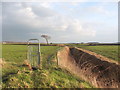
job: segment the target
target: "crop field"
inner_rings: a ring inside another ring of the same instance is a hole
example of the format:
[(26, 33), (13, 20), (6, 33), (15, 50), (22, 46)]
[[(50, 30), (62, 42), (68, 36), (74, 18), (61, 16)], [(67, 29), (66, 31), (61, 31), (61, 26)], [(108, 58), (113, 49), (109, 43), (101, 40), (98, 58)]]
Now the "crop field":
[(120, 52), (119, 54), (120, 49), (119, 51), (120, 47), (119, 49), (117, 45), (111, 45), (97, 46), (85, 46), (77, 45), (77, 47), (80, 47), (84, 49), (89, 50), (96, 53), (104, 56), (117, 61), (120, 61), (119, 56), (120, 58)]
[(2, 87), (5, 88), (82, 88), (92, 88), (92, 86), (88, 83), (84, 81), (67, 71), (58, 67), (57, 62), (55, 58), (56, 58), (56, 52), (62, 47), (54, 46), (41, 46), (41, 53), (42, 65), (42, 69), (38, 70), (31, 71), (25, 64), (25, 62), (27, 55), (27, 46), (25, 45), (2, 45), (2, 60), (3, 58), (2, 65)]

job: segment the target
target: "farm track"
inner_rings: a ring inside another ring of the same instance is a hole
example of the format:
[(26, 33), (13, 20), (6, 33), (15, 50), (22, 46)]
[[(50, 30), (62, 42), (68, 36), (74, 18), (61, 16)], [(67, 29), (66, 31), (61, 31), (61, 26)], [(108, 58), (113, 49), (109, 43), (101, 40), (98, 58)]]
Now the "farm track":
[(80, 48), (73, 48), (65, 47), (65, 48), (57, 53), (58, 60), (58, 64), (62, 67), (65, 68), (71, 72), (75, 74), (84, 80), (88, 81), (90, 83), (94, 86), (98, 88), (120, 88), (120, 65), (116, 62), (115, 62), (112, 60), (102, 56), (103, 55), (99, 55), (93, 52), (88, 51)]

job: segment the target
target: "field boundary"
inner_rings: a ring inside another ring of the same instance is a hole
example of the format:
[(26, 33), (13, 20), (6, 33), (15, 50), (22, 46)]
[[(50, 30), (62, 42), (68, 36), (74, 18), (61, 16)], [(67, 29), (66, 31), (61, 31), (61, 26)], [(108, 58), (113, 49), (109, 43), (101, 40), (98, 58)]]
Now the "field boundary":
[(99, 59), (104, 60), (102, 61), (107, 61), (111, 63), (116, 63), (114, 64), (120, 65), (120, 62), (118, 61), (116, 61), (112, 59), (108, 58), (104, 56), (91, 51), (84, 49), (76, 47), (75, 48), (77, 49), (90, 54), (91, 55), (93, 55)]
[(95, 87), (100, 88), (116, 88), (120, 87), (119, 79), (120, 71), (120, 65), (119, 65), (115, 62), (109, 60), (109, 59), (101, 57), (101, 58), (97, 56), (95, 56), (95, 54), (88, 52), (87, 51), (87, 50), (82, 49), (81, 51), (80, 48), (71, 47), (67, 47), (67, 46), (62, 50), (58, 51), (57, 55), (58, 59), (58, 65), (63, 68), (64, 68), (69, 71), (71, 72), (80, 78), (88, 82)]

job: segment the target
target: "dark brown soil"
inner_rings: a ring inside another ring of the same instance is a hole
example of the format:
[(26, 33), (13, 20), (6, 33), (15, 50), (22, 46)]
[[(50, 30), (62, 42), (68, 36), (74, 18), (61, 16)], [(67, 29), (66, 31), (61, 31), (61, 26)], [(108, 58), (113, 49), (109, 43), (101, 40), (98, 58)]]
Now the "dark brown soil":
[(120, 88), (120, 65), (119, 65), (115, 63), (106, 61), (102, 59), (102, 60), (94, 55), (88, 53), (82, 50), (75, 48), (73, 48), (65, 47), (63, 50), (59, 51), (57, 55), (58, 59), (58, 64), (62, 67), (67, 69), (81, 78), (87, 81), (93, 85), (94, 86), (98, 88)]

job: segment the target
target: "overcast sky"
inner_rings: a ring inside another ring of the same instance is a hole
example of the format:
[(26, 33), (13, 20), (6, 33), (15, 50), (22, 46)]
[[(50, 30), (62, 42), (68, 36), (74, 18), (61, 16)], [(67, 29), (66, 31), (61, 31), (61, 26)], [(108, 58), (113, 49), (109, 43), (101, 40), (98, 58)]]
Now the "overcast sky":
[(41, 2), (37, 3), (33, 2), (29, 3), (25, 2), (21, 3), (17, 2), (16, 3), (12, 2), (3, 2), (2, 5), (2, 37), (3, 41), (27, 41), (27, 40), (32, 38), (36, 38), (40, 39), (41, 43), (46, 41), (40, 36), (44, 34), (51, 36), (50, 42), (55, 42), (59, 43), (60, 42), (64, 43), (81, 42), (88, 42), (92, 41), (99, 42), (117, 42), (118, 40), (118, 3), (116, 2), (48, 2)]

